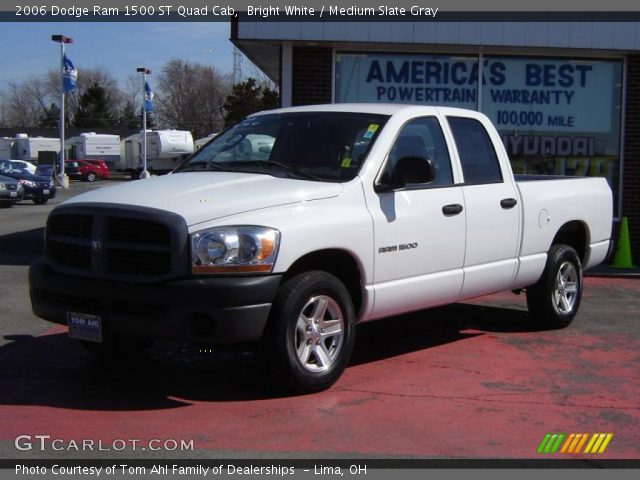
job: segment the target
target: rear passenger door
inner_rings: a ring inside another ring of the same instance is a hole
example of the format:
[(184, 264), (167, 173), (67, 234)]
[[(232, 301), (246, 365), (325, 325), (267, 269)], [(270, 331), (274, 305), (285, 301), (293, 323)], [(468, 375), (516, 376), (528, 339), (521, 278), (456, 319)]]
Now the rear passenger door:
[(448, 116), (447, 120), (453, 136), (461, 166), (464, 180), (462, 191), (466, 208), (466, 248), (464, 262), (464, 280), (462, 296), (469, 297), (509, 288), (512, 284), (516, 269), (516, 260), (520, 228), (520, 207), (517, 203), (518, 196), (514, 182), (507, 165), (501, 165), (492, 140), (483, 124), (475, 118)]

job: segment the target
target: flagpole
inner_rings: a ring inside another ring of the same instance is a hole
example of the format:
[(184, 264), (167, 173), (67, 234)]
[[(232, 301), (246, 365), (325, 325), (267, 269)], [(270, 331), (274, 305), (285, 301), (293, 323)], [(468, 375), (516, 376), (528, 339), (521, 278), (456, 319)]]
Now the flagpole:
[(72, 38), (61, 35), (52, 35), (51, 40), (60, 43), (61, 47), (61, 57), (60, 61), (61, 69), (61, 101), (59, 125), (60, 141), (60, 158), (61, 162), (58, 180), (60, 185), (64, 188), (69, 188), (69, 182), (65, 174), (65, 99), (64, 76), (64, 68), (65, 44), (74, 42)]
[(145, 179), (149, 178), (150, 175), (147, 169), (147, 138), (146, 133), (147, 125), (147, 121), (146, 98), (145, 99), (146, 91), (146, 75), (151, 73), (151, 70), (144, 67), (137, 68), (137, 73), (142, 73), (142, 90), (143, 94), (142, 111), (142, 150), (141, 154), (143, 159), (143, 164), (142, 171), (139, 178)]

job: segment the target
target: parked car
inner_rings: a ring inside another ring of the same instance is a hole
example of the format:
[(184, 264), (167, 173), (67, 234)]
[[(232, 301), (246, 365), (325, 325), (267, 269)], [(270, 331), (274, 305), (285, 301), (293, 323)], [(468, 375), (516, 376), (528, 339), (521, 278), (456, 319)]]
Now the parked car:
[(24, 189), (20, 182), (13, 178), (1, 175), (0, 176), (0, 208), (6, 208), (10, 207), (17, 202), (23, 199), (24, 193)]
[(53, 177), (55, 173), (54, 166), (52, 165), (38, 165), (34, 174), (35, 175), (46, 177)]
[(24, 199), (30, 199), (36, 204), (45, 204), (50, 199), (55, 197), (56, 193), (56, 188), (53, 179), (49, 177), (34, 175), (23, 169), (15, 167), (11, 162), (4, 160), (0, 160), (0, 174), (17, 180), (24, 187)]
[(106, 164), (95, 164), (86, 160), (67, 160), (65, 163), (65, 172), (69, 177), (71, 179), (76, 179), (92, 182), (101, 179), (109, 178), (109, 172)]
[(84, 161), (88, 162), (97, 166), (104, 170), (105, 170), (108, 174), (109, 170), (107, 163), (103, 160), (97, 159), (84, 159)]
[[(525, 291), (531, 319), (543, 327), (555, 329), (569, 326), (579, 310), (583, 288), (582, 271), (601, 263), (609, 253), (613, 199), (606, 178), (515, 176), (499, 133), (484, 114), (456, 108), (382, 104), (338, 104), (288, 108), (255, 114), (217, 136), (168, 176), (88, 192), (69, 199), (49, 213), (44, 258), (31, 265), (29, 279), (33, 311), (37, 316), (69, 326), (69, 335), (105, 355), (118, 350), (125, 356), (155, 337), (189, 341), (200, 344), (254, 344), (263, 364), (277, 381), (295, 392), (312, 392), (331, 387), (348, 365), (359, 324), (501, 291)], [(244, 142), (250, 137), (274, 142)]]
[(27, 161), (10, 159), (9, 161), (13, 163), (16, 167), (25, 170), (29, 173), (34, 174), (37, 168), (33, 163)]

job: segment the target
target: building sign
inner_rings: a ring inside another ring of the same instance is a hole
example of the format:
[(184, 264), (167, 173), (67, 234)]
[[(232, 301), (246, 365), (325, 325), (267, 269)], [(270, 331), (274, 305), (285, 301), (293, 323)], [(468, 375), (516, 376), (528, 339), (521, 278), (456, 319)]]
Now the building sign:
[(420, 55), (366, 54), (337, 54), (336, 69), (336, 101), (341, 103), (346, 102), (372, 102), (444, 105), (475, 109), (477, 105), (478, 64), (475, 58), (451, 57)]
[(499, 82), (491, 82), (491, 76), (483, 87), (482, 111), (491, 118), (498, 129), (523, 129), (528, 131), (581, 132), (610, 132), (612, 125), (611, 106), (616, 63), (605, 61), (594, 61), (546, 59), (514, 59), (496, 58), (485, 60), (489, 67), (500, 72)]
[(450, 106), (482, 111), (490, 118), (500, 133), (516, 173), (569, 175), (576, 176), (602, 176), (607, 178), (617, 199), (619, 183), (622, 62), (615, 60), (483, 56), (481, 69), (478, 56), (338, 52), (336, 56), (335, 83), (335, 102), (401, 103)]
[[(611, 117), (612, 91), (602, 87), (613, 84), (616, 62), (536, 59), (485, 58), (483, 62), (482, 89), (482, 111), (490, 117), (498, 128), (523, 129), (530, 131), (607, 132), (611, 130)], [(338, 54), (336, 78), (336, 102), (383, 102), (454, 106), (475, 109), (478, 105), (478, 86), (479, 70), (477, 58), (441, 56), (377, 54)]]

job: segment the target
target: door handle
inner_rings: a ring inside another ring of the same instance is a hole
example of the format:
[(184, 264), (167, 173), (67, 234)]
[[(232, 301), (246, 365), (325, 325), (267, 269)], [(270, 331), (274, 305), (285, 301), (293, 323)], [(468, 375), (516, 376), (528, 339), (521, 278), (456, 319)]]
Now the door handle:
[(449, 204), (451, 205), (446, 205), (442, 207), (442, 211), (444, 215), (448, 217), (450, 216), (454, 216), (460, 214), (463, 210), (463, 206), (459, 204)]
[(500, 201), (500, 204), (503, 209), (510, 209), (514, 207), (517, 203), (517, 200), (513, 198), (505, 198)]

